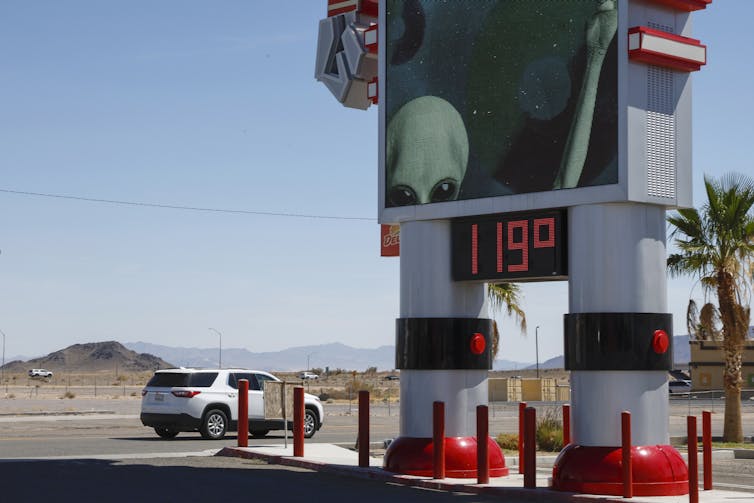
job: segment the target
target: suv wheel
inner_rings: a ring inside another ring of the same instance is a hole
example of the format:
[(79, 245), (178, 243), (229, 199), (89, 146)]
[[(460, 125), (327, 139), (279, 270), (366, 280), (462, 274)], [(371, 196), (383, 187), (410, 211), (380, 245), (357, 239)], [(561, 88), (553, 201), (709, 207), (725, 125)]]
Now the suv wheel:
[(163, 438), (170, 439), (174, 438), (178, 435), (178, 431), (163, 427), (155, 427), (154, 429), (157, 435)]
[(227, 416), (223, 411), (216, 409), (212, 409), (205, 414), (200, 432), (203, 438), (207, 439), (218, 440), (223, 438), (226, 433), (228, 425)]
[(317, 430), (318, 424), (318, 420), (316, 412), (312, 409), (308, 408), (305, 409), (304, 424), (304, 434), (305, 438), (310, 438), (314, 435)]

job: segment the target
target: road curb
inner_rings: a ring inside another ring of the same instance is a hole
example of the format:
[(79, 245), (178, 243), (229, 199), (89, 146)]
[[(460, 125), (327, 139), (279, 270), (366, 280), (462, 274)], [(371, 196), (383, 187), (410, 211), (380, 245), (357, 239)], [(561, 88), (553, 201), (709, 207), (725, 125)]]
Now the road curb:
[(527, 489), (523, 488), (445, 482), (441, 480), (437, 480), (391, 473), (376, 467), (365, 468), (352, 466), (338, 465), (286, 456), (266, 454), (229, 447), (224, 447), (215, 456), (232, 457), (261, 460), (271, 464), (309, 469), (315, 471), (337, 475), (428, 489), (501, 497), (515, 498), (519, 500), (532, 501), (542, 501), (545, 497), (548, 502), (609, 502), (623, 500), (617, 497), (586, 495), (556, 491), (546, 488)]

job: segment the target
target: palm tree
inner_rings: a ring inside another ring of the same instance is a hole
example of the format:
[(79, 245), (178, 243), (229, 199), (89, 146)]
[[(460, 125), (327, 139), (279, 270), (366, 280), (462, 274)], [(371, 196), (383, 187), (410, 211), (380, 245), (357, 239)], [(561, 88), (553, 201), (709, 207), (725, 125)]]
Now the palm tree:
[[(492, 311), (499, 311), (504, 308), (507, 316), (515, 316), (516, 321), (519, 326), (522, 333), (526, 334), (526, 317), (524, 311), (520, 306), (521, 302), (520, 298), (521, 294), (519, 285), (511, 283), (501, 283), (497, 284), (488, 284), (488, 297)], [(496, 356), (499, 349), (499, 333), (495, 324), (491, 351), (493, 360)]]
[(750, 318), (749, 301), (749, 282), (754, 253), (754, 218), (750, 212), (754, 204), (754, 180), (742, 175), (730, 174), (723, 176), (719, 181), (704, 177), (707, 201), (700, 211), (693, 209), (682, 209), (675, 215), (668, 217), (668, 222), (674, 227), (671, 234), (680, 252), (668, 256), (668, 268), (671, 276), (690, 275), (697, 277), (707, 293), (716, 292), (718, 304), (717, 309), (722, 327), (724, 362), (725, 411), (723, 441), (743, 442), (743, 435), (741, 419), (742, 355)]

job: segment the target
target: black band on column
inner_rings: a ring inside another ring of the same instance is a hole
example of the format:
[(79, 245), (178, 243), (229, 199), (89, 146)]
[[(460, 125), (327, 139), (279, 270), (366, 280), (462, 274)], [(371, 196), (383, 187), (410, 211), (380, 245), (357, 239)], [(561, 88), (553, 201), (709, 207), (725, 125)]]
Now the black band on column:
[(565, 369), (570, 370), (669, 370), (673, 369), (672, 348), (672, 315), (665, 313), (578, 313), (564, 315), (565, 350)]
[(491, 349), (494, 326), (492, 319), (464, 318), (402, 318), (396, 320), (396, 369), (437, 370), (470, 369), (475, 370), (490, 370), (492, 365)]

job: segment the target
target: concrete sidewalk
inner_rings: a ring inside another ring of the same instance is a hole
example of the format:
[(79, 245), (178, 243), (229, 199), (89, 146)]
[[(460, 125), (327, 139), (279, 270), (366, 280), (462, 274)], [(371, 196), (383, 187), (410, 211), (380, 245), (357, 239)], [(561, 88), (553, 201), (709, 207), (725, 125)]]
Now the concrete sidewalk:
[[(382, 469), (382, 458), (370, 457), (370, 468), (362, 468), (358, 466), (358, 452), (331, 444), (310, 443), (305, 445), (304, 456), (300, 458), (294, 457), (292, 444), (275, 446), (227, 447), (218, 452), (218, 456), (234, 457), (264, 460), (271, 464), (300, 467), (349, 477), (367, 479), (423, 488), (494, 496), (516, 501), (577, 502), (621, 501), (622, 497), (586, 495), (554, 491), (547, 488), (549, 471), (538, 469), (536, 489), (523, 489), (523, 476), (518, 474), (516, 466), (507, 459), (510, 476), (491, 479), (490, 484), (482, 485), (476, 484), (476, 479), (447, 479), (437, 480), (430, 478), (395, 474)], [(699, 498), (700, 503), (728, 503), (733, 500), (754, 501), (754, 495), (750, 493), (717, 490), (703, 491), (700, 487)], [(688, 495), (664, 497), (634, 497), (631, 501), (653, 503), (684, 503), (689, 501)]]

